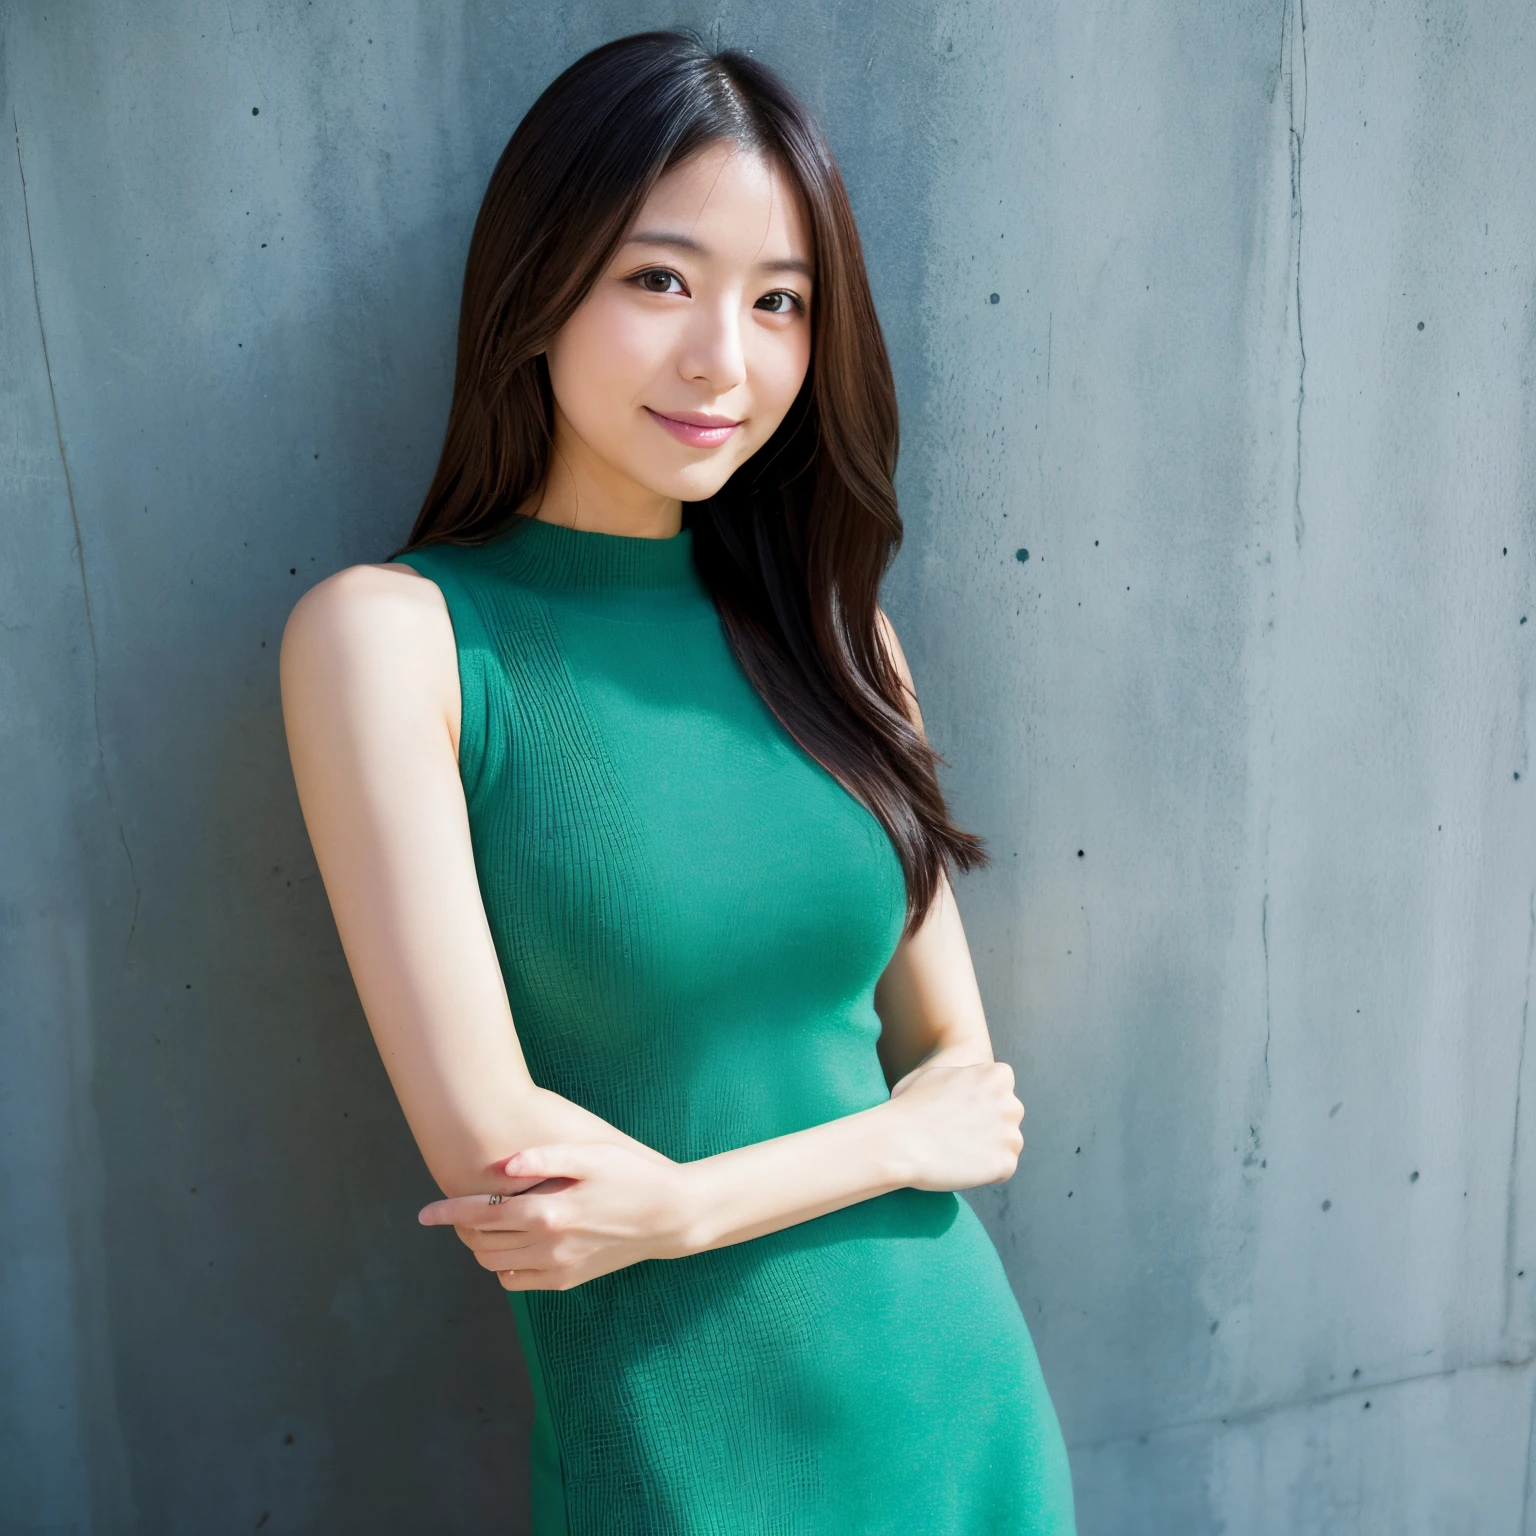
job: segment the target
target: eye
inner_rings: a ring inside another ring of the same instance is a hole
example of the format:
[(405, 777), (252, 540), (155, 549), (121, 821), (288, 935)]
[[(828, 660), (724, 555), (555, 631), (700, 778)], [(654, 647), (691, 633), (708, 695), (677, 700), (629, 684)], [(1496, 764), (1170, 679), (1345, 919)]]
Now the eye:
[(804, 313), (805, 303), (799, 296), (788, 290), (775, 290), (759, 299), (755, 307), (776, 314), (786, 314), (794, 312)]
[[(661, 268), (652, 268), (634, 275), (631, 280), (645, 292), (655, 294), (686, 293), (686, 289), (679, 275), (669, 269)], [(677, 284), (675, 289), (669, 285)]]

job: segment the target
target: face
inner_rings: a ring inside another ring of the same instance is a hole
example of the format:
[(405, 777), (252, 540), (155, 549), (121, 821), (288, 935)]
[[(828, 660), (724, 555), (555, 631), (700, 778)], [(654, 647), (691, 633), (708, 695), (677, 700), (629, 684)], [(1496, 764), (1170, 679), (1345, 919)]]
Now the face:
[(665, 175), (646, 199), (622, 246), (591, 292), (546, 350), (555, 407), (555, 458), (581, 483), (630, 503), (657, 499), (695, 501), (709, 497), (770, 438), (800, 391), (810, 359), (811, 245), (799, 193), (774, 161), (724, 142), (703, 150)]

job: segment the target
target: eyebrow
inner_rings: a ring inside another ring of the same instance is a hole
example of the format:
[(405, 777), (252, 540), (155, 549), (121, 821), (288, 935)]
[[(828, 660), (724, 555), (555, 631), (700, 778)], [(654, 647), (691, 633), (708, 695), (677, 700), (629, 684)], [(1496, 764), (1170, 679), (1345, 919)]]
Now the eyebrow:
[[(707, 248), (685, 233), (665, 230), (648, 230), (634, 233), (627, 238), (625, 244), (638, 244), (683, 250), (707, 257), (710, 253)], [(813, 276), (811, 263), (797, 259), (788, 259), (758, 263), (759, 270), (793, 272), (809, 278)]]

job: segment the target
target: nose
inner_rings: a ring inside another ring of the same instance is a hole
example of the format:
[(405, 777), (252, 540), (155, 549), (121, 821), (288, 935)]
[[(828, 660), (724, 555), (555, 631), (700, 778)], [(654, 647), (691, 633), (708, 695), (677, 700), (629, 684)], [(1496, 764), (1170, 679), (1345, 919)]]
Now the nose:
[(714, 394), (724, 394), (745, 382), (746, 370), (743, 324), (739, 304), (734, 296), (722, 297), (717, 303), (693, 305), (689, 324), (684, 334), (678, 360), (679, 374), (691, 383), (708, 385)]

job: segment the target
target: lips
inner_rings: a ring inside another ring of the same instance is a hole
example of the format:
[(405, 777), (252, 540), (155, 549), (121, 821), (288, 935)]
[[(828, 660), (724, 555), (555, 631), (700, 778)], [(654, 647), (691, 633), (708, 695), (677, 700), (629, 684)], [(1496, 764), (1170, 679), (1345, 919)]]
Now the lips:
[(702, 448), (712, 448), (724, 444), (742, 423), (737, 419), (697, 412), (662, 413), (645, 406), (648, 415), (660, 426), (685, 445)]

